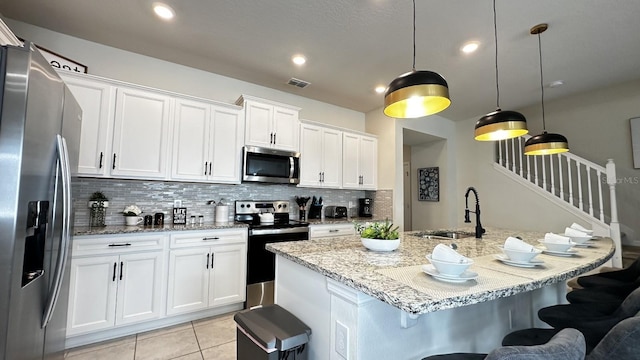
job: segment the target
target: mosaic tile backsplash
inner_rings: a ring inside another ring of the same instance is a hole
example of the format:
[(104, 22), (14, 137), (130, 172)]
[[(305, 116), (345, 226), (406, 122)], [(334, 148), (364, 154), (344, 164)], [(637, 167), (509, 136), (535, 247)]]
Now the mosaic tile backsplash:
[(290, 214), (293, 219), (298, 218), (298, 210), (295, 204), (295, 196), (305, 197), (322, 196), (324, 205), (349, 206), (350, 200), (353, 206), (349, 210), (349, 216), (357, 216), (358, 198), (369, 197), (374, 198), (374, 218), (392, 218), (392, 191), (388, 190), (371, 191), (353, 190), (299, 188), (292, 185), (244, 183), (237, 185), (149, 181), (114, 179), (74, 178), (72, 182), (75, 219), (74, 226), (89, 226), (90, 220), (88, 201), (91, 194), (96, 191), (102, 191), (109, 200), (105, 218), (105, 225), (124, 225), (125, 221), (122, 211), (127, 205), (136, 205), (142, 209), (144, 215), (165, 212), (165, 221), (170, 223), (174, 200), (182, 200), (182, 207), (187, 207), (187, 217), (203, 215), (205, 223), (213, 223), (215, 205), (206, 205), (209, 200), (219, 201), (223, 198), (229, 205), (229, 220), (233, 221), (235, 200), (289, 200), (292, 206)]

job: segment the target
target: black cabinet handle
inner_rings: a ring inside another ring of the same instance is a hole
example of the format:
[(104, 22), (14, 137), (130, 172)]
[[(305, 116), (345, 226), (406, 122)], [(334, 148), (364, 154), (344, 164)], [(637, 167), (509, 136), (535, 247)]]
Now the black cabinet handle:
[(272, 133), (270, 133), (270, 144), (274, 144), (273, 143), (274, 134)]
[(120, 267), (120, 273), (119, 280), (122, 280), (123, 276), (123, 263), (121, 260)]
[(213, 270), (214, 266), (214, 257), (215, 253), (211, 253), (211, 267)]
[(274, 133), (273, 136), (273, 143), (275, 146), (276, 142), (276, 135), (278, 134)]
[(211, 175), (212, 169), (212, 162), (209, 162), (209, 175)]
[(204, 167), (204, 175), (207, 175), (207, 166), (208, 162), (205, 162)]
[(334, 233), (340, 231), (337, 229), (330, 229), (329, 231), (330, 233)]
[(204, 241), (215, 240), (219, 240), (219, 237), (205, 237), (201, 239)]
[(209, 269), (209, 262), (210, 254), (207, 254), (206, 268)]
[(115, 261), (114, 263), (113, 276), (112, 281), (115, 281), (116, 279), (116, 274), (117, 264)]
[(116, 165), (116, 152), (115, 154), (114, 152), (113, 157), (112, 169), (115, 169)]
[(325, 174), (326, 173), (322, 172), (322, 177), (321, 181), (324, 182), (325, 180)]
[(319, 172), (319, 182), (322, 182), (322, 172)]
[(113, 243), (115, 244), (109, 244), (108, 247), (120, 247), (131, 246), (131, 243), (123, 243), (117, 244)]
[(99, 165), (100, 170), (103, 166), (103, 156), (104, 156), (103, 152), (100, 152)]

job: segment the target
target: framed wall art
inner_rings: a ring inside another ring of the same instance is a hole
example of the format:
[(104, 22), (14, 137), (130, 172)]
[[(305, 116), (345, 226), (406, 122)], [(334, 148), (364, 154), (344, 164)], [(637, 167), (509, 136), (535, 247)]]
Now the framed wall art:
[(439, 167), (430, 167), (426, 168), (418, 168), (418, 201), (439, 201)]

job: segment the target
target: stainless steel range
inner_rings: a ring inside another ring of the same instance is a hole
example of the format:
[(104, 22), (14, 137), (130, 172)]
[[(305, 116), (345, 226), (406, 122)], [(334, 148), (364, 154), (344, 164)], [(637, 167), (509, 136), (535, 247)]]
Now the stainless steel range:
[(235, 202), (235, 221), (249, 224), (247, 267), (247, 294), (246, 307), (251, 308), (274, 303), (275, 255), (264, 248), (267, 243), (291, 241), (308, 240), (308, 223), (289, 219), (289, 201), (283, 200), (275, 200), (261, 201), (245, 200)]

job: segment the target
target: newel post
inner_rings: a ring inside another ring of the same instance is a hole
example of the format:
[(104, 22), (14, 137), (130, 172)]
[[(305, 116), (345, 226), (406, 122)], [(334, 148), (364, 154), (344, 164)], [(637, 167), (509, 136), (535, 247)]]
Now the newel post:
[(608, 159), (606, 166), (606, 173), (607, 183), (609, 187), (610, 195), (611, 216), (610, 227), (610, 236), (614, 243), (616, 248), (615, 253), (612, 259), (613, 266), (618, 267), (622, 267), (622, 260), (621, 237), (617, 209), (616, 191), (615, 189), (617, 182), (615, 166), (613, 159)]

